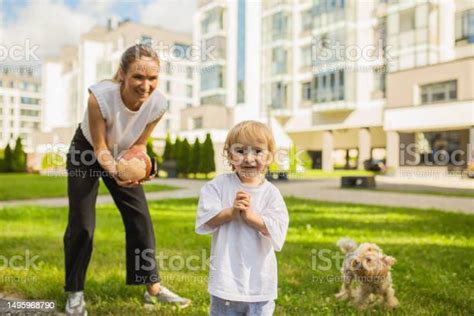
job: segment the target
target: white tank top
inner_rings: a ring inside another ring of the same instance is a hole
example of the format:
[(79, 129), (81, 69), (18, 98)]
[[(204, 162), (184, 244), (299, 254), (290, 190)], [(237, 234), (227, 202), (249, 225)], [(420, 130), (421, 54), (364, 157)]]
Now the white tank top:
[[(123, 102), (120, 92), (120, 84), (112, 81), (103, 81), (89, 87), (89, 92), (93, 94), (96, 98), (102, 115), (106, 122), (106, 143), (113, 156), (117, 157), (120, 152), (130, 148), (140, 136), (147, 125), (162, 115), (166, 110), (166, 100), (162, 93), (155, 89), (148, 99), (142, 105), (139, 110), (133, 111), (127, 108)], [(82, 132), (91, 145), (93, 144), (89, 126), (88, 115), (87, 106), (81, 125)]]

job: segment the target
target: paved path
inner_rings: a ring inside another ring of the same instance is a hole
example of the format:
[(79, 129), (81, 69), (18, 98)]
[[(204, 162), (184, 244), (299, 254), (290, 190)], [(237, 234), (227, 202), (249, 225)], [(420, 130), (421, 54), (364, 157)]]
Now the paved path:
[[(474, 198), (441, 196), (425, 194), (411, 194), (363, 190), (343, 189), (339, 188), (339, 180), (335, 179), (324, 179), (312, 181), (300, 181), (278, 182), (276, 184), (279, 188), (284, 196), (291, 196), (326, 201), (388, 206), (407, 207), (421, 209), (426, 209), (433, 208), (446, 211), (474, 214)], [(154, 179), (154, 183), (171, 185), (181, 187), (182, 189), (170, 191), (156, 192), (147, 193), (148, 200), (156, 200), (170, 198), (177, 198), (198, 197), (200, 188), (206, 181), (195, 180), (173, 179)], [(68, 205), (67, 198), (50, 198), (44, 199), (0, 202), (0, 207), (8, 206), (29, 205), (36, 205), (56, 207), (64, 207)], [(410, 187), (404, 184), (397, 187), (394, 183), (386, 184), (382, 180), (379, 186), (382, 188), (386, 187), (392, 189), (403, 189), (409, 192)], [(112, 197), (108, 195), (98, 196), (98, 204), (113, 203)], [(418, 189), (425, 187), (418, 185), (412, 187)]]

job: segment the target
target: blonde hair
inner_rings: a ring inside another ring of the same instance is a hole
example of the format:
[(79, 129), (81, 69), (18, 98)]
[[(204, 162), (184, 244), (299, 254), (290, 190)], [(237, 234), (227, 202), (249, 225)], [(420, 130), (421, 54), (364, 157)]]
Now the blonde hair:
[(231, 151), (232, 145), (236, 144), (240, 140), (244, 139), (248, 140), (252, 140), (261, 143), (266, 143), (268, 152), (272, 158), (276, 150), (275, 140), (270, 128), (266, 125), (260, 122), (251, 120), (246, 120), (248, 121), (243, 121), (234, 126), (229, 132), (226, 138), (224, 145), (223, 152), (224, 156), (230, 163), (232, 155)]
[(137, 44), (128, 48), (122, 55), (120, 59), (120, 63), (119, 68), (116, 72), (112, 80), (113, 82), (121, 83), (120, 70), (127, 74), (130, 65), (137, 60), (143, 57), (148, 57), (152, 59), (157, 62), (158, 70), (160, 66), (160, 60), (158, 55), (153, 49), (150, 45), (141, 44)]

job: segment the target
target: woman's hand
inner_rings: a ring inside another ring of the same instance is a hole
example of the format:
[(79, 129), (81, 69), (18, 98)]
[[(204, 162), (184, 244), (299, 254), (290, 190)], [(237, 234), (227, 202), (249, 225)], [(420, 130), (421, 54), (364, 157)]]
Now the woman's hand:
[(148, 177), (143, 179), (139, 181), (139, 184), (143, 184), (143, 183), (151, 180), (156, 177), (154, 176), (156, 175), (149, 175)]
[(117, 174), (112, 174), (112, 176), (118, 185), (122, 187), (128, 188), (132, 188), (137, 186), (141, 184), (139, 181), (123, 180), (119, 178)]

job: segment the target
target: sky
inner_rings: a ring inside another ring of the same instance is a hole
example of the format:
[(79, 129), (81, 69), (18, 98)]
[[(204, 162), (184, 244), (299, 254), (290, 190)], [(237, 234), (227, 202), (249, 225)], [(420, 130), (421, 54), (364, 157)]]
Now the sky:
[(0, 45), (9, 47), (13, 45), (36, 46), (35, 54), (41, 58), (57, 55), (61, 47), (65, 45), (76, 45), (79, 41), (80, 35), (88, 31), (96, 24), (105, 25), (108, 17), (117, 16), (121, 20), (127, 18), (137, 22), (159, 26), (167, 29), (192, 33), (192, 16), (196, 7), (196, 0), (50, 0), (0, 0)]

